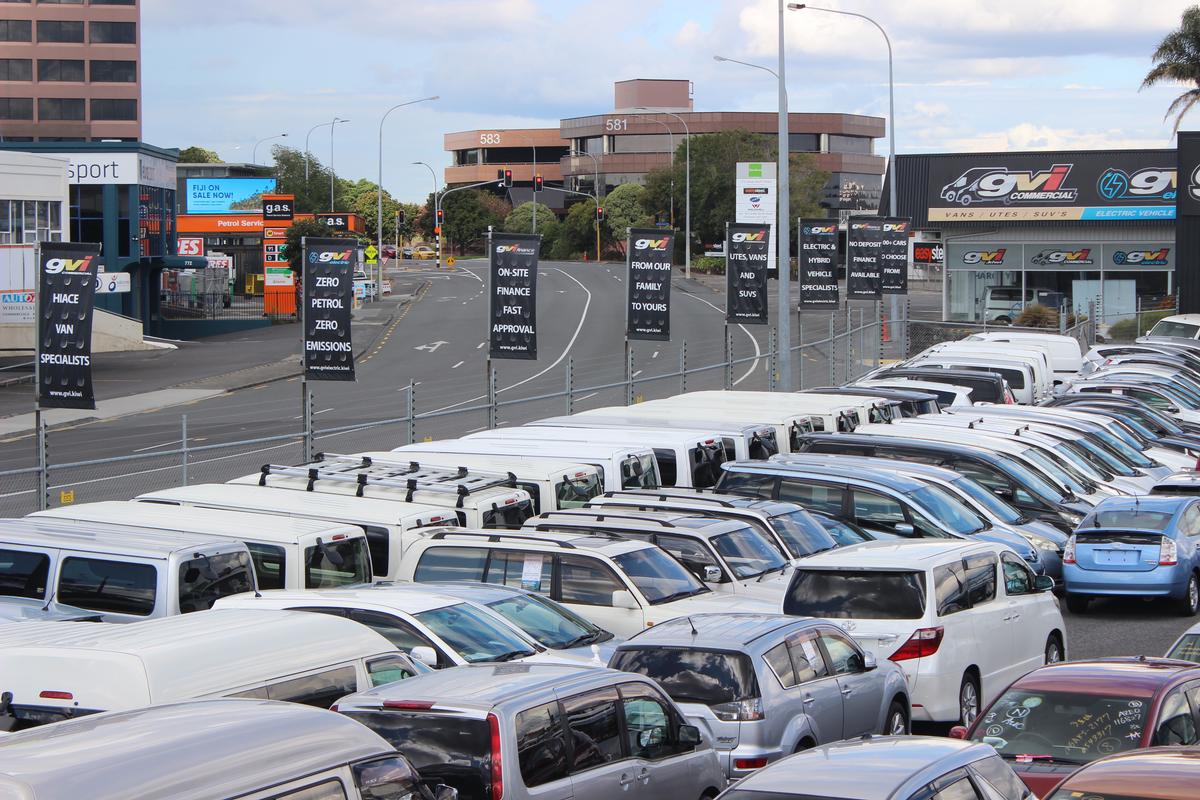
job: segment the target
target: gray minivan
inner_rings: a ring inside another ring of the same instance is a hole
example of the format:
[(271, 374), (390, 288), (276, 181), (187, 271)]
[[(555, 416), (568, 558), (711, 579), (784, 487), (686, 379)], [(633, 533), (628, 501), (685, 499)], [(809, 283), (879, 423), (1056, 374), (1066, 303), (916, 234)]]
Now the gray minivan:
[(525, 800), (532, 798), (563, 800), (610, 800), (617, 797), (688, 800), (713, 798), (726, 782), (713, 747), (653, 681), (642, 676), (600, 668), (523, 663), (459, 666), (343, 697), (333, 708), (380, 734), (411, 762), (424, 778), (452, 785), (463, 800)]

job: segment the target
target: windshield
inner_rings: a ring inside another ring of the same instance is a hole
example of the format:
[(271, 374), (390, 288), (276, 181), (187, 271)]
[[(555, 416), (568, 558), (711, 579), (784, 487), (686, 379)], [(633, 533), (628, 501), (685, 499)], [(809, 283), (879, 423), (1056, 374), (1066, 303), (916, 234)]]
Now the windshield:
[(1200, 633), (1185, 633), (1166, 655), (1167, 658), (1189, 661), (1196, 663), (1200, 663)]
[(872, 537), (859, 527), (835, 518), (820, 515), (814, 517), (835, 541), (838, 546), (843, 547), (861, 543), (867, 541), (871, 541)]
[(1092, 432), (1102, 441), (1133, 465), (1139, 467), (1150, 467), (1155, 465), (1153, 461), (1142, 453), (1140, 449), (1133, 446), (1109, 431), (1107, 427), (1102, 424), (1098, 424)]
[(674, 701), (681, 703), (696, 703), (711, 706), (759, 697), (759, 690), (753, 665), (748, 655), (703, 649), (668, 647), (646, 648), (618, 650), (612, 660), (611, 668), (643, 675), (658, 683)]
[(660, 480), (657, 462), (652, 454), (647, 454), (640, 456), (630, 456), (621, 462), (622, 489), (653, 489), (660, 488)]
[(1123, 509), (1100, 510), (1088, 515), (1080, 526), (1081, 530), (1089, 527), (1110, 528), (1121, 528), (1162, 531), (1167, 530), (1174, 516), (1174, 512), (1165, 512), (1153, 511), (1135, 507)]
[(1030, 446), (1020, 453), (1020, 457), (1032, 462), (1044, 472), (1064, 486), (1071, 492), (1075, 494), (1087, 494), (1091, 491), (1072, 476), (1058, 464), (1044, 453)]
[(1018, 461), (1006, 455), (996, 454), (997, 462), (1003, 464), (1005, 468), (1005, 472), (1025, 489), (1045, 501), (1053, 503), (1060, 502), (1068, 498), (1061, 489), (1053, 485)]
[(711, 541), (714, 547), (733, 571), (736, 578), (740, 579), (753, 578), (770, 571), (781, 570), (786, 566), (787, 562), (776, 547), (760, 533), (748, 526), (712, 537)]
[(253, 566), (248, 552), (243, 551), (210, 555), (195, 553), (197, 557), (181, 562), (179, 569), (179, 610), (183, 613), (210, 609), (217, 599), (229, 595), (252, 591), (254, 587)]
[(1072, 443), (1083, 449), (1102, 462), (1106, 468), (1118, 475), (1127, 476), (1132, 476), (1136, 474), (1134, 468), (1124, 461), (1116, 454), (1084, 436), (1074, 439)]
[(531, 500), (521, 500), (519, 501), (509, 501), (504, 507), (493, 504), (493, 508), (484, 512), (481, 520), (483, 529), (516, 529), (521, 527), (526, 520), (533, 516)]
[(1020, 523), (1024, 518), (1020, 511), (973, 479), (964, 477), (951, 481), (955, 488), (962, 492), (1002, 522), (1007, 523)]
[(776, 515), (770, 518), (771, 527), (785, 543), (792, 557), (803, 557), (828, 550), (837, 546), (837, 542), (823, 526), (808, 512), (799, 509)]
[[(1048, 444), (1050, 457), (1056, 459), (1070, 474), (1091, 484), (1112, 478), (1110, 474), (1107, 478), (1096, 469), (1089, 460), (1081, 455), (1068, 444), (1056, 443), (1051, 445)], [(1095, 489), (1094, 485), (1090, 488)]]
[(368, 547), (366, 537), (355, 537), (327, 543), (318, 539), (318, 544), (305, 549), (305, 588), (314, 589), (334, 587), (357, 583), (364, 583), (372, 580)]
[(798, 567), (784, 597), (783, 612), (790, 615), (832, 618), (881, 619), (920, 619), (925, 615), (925, 574), (911, 571), (859, 570), (820, 570)]
[(1100, 757), (1140, 747), (1152, 698), (1111, 697), (1070, 692), (1009, 690), (1000, 697), (975, 728), (972, 738), (990, 744), (1004, 757), (1045, 756), (1069, 764), (1083, 764)]
[(1156, 323), (1151, 330), (1148, 335), (1151, 336), (1183, 338), (1195, 339), (1200, 332), (1200, 326), (1164, 319)]
[(557, 649), (580, 646), (605, 641), (612, 638), (611, 634), (563, 607), (537, 595), (514, 595), (486, 604), (493, 610), (548, 648)]
[(602, 481), (597, 473), (578, 473), (573, 477), (564, 476), (563, 480), (555, 484), (556, 507), (560, 509), (581, 507), (590, 500), (600, 495), (603, 491)]
[(447, 713), (425, 714), (385, 710), (381, 711), (348, 711), (343, 713), (378, 734), (405, 756), (424, 781), (430, 784), (444, 783), (457, 789), (459, 800), (487, 800), (490, 796), (491, 768), (491, 742), (489, 724), (485, 719), (473, 719)]
[(966, 505), (943, 488), (936, 486), (926, 486), (906, 494), (933, 515), (941, 526), (955, 533), (966, 535), (977, 533), (987, 527), (981, 519)]
[(468, 663), (495, 661), (507, 661), (534, 655), (536, 651), (515, 633), (501, 625), (480, 610), (464, 603), (460, 603), (414, 614), (417, 619), (451, 647)]
[(614, 556), (613, 560), (651, 604), (663, 603), (710, 591), (682, 565), (664, 551), (656, 547), (648, 547)]
[(1114, 474), (1102, 465), (1097, 463), (1097, 459), (1084, 449), (1073, 442), (1061, 441), (1054, 446), (1054, 451), (1067, 460), (1092, 481), (1099, 482), (1112, 480)]

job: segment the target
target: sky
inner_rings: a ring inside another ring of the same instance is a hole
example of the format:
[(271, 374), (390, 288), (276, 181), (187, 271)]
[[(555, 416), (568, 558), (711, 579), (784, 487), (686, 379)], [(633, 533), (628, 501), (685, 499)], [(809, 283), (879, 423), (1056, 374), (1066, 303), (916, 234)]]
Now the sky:
[[(776, 111), (777, 82), (762, 71), (713, 60), (718, 55), (775, 67), (778, 49), (776, 0), (284, 0), (142, 0), (143, 140), (162, 147), (206, 146), (230, 161), (251, 161), (255, 141), (283, 132), (278, 142), (303, 150), (311, 128), (340, 115), (333, 142), (333, 166), (341, 177), (377, 179), (380, 117), (393, 104), (436, 94), (440, 99), (399, 109), (388, 116), (383, 137), (383, 186), (401, 200), (422, 201), (433, 186), (428, 170), (411, 163), (425, 160), (439, 171), (449, 162), (442, 135), (462, 130), (558, 126), (559, 119), (613, 110), (613, 82), (634, 78), (690, 79), (697, 111)], [(868, 14), (886, 30), (893, 46), (897, 153), (1173, 146), (1172, 121), (1162, 117), (1181, 86), (1139, 89), (1158, 41), (1179, 23), (1186, 0), (822, 0), (825, 7)], [(883, 37), (870, 22), (808, 8), (786, 12), (786, 80), (792, 112), (836, 112), (888, 116), (887, 58)], [(324, 163), (330, 162), (329, 126), (313, 131), (308, 147)], [(1200, 126), (1199, 109), (1184, 119), (1183, 128)], [(266, 161), (271, 141), (259, 145), (258, 161)]]

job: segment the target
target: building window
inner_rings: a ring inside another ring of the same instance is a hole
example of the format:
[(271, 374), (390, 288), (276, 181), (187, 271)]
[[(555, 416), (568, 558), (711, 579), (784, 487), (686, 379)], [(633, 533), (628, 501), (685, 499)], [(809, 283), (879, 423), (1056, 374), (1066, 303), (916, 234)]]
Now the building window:
[(55, 120), (85, 120), (85, 101), (80, 98), (38, 98), (38, 121)]
[(137, 62), (122, 60), (91, 60), (90, 65), (90, 82), (123, 83), (134, 83), (137, 79)]
[(92, 99), (91, 104), (91, 117), (92, 121), (137, 120), (137, 101), (133, 99)]
[(0, 199), (0, 245), (11, 244), (32, 243), (38, 241), (61, 241), (63, 232), (62, 227), (62, 203), (55, 201), (28, 201)]
[[(612, 153), (671, 153), (672, 137), (664, 133), (662, 134), (641, 134), (613, 135), (612, 140)], [(675, 143), (680, 144), (683, 137), (675, 137)]]
[(9, 120), (33, 120), (33, 103), (32, 98), (0, 98), (0, 119)]
[(32, 59), (0, 59), (0, 81), (28, 81), (32, 80)]
[(28, 20), (0, 20), (0, 41), (17, 42), (32, 42), (32, 23)]
[(841, 153), (854, 153), (871, 154), (873, 141), (870, 137), (848, 136), (829, 134), (828, 152)]
[(91, 43), (136, 44), (136, 24), (132, 22), (102, 22), (94, 21), (90, 23)]
[(136, 5), (137, 0), (91, 0), (90, 4), (94, 6), (99, 5), (130, 6)]
[(820, 152), (820, 138), (819, 134), (794, 133), (789, 133), (789, 152)]
[(43, 20), (37, 22), (37, 35), (39, 43), (57, 42), (64, 43), (84, 43), (84, 30), (82, 21), (51, 21)]
[(595, 155), (603, 155), (603, 136), (596, 137), (587, 137), (576, 140), (576, 148), (583, 152)]
[(73, 5), (82, 5), (84, 0), (39, 0), (40, 5), (56, 4)]
[(65, 81), (84, 82), (84, 60), (55, 59), (38, 59), (38, 81)]

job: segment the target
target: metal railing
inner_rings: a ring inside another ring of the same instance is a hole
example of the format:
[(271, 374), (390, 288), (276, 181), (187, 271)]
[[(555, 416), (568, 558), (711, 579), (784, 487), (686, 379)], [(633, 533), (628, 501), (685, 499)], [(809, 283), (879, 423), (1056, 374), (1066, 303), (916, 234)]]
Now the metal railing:
[(262, 295), (248, 295), (220, 291), (216, 292), (162, 292), (160, 296), (159, 316), (165, 320), (230, 319), (255, 319), (263, 317), (264, 307), (264, 299)]

